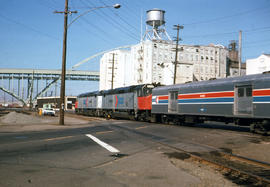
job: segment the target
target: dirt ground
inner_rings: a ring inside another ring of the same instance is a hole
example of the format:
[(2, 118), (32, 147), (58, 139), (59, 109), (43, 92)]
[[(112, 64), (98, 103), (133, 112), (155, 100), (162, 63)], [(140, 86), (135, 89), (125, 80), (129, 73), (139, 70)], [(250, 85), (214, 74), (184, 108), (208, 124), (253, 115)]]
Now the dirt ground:
[(0, 117), (0, 132), (15, 132), (32, 131), (49, 130), (54, 129), (75, 128), (87, 126), (91, 126), (91, 121), (99, 121), (104, 120), (106, 119), (98, 118), (92, 118), (81, 116), (75, 115), (77, 114), (67, 113), (65, 115), (65, 125), (60, 127), (59, 122), (59, 116), (40, 116), (38, 113), (34, 112), (20, 112), (12, 111), (7, 114), (3, 113)]

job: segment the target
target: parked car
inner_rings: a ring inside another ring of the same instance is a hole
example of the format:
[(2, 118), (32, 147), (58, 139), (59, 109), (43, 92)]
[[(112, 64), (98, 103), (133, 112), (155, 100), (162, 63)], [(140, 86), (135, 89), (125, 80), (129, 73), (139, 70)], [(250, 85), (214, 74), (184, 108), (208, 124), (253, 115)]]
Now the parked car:
[(55, 116), (55, 112), (52, 108), (48, 108), (46, 109), (42, 109), (42, 114), (45, 115)]

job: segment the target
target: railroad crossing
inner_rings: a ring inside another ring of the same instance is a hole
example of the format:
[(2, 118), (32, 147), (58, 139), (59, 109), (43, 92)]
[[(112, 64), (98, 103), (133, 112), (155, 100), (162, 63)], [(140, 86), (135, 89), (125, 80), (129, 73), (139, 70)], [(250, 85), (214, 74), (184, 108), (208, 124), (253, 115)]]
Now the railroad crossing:
[[(55, 92), (57, 89), (57, 83), (61, 78), (61, 70), (47, 69), (0, 69), (0, 77), (1, 81), (0, 90), (1, 90), (15, 98), (23, 103), (23, 105), (30, 105), (36, 101), (37, 97), (41, 96), (45, 93), (55, 84)], [(85, 81), (99, 81), (99, 72), (93, 71), (70, 70), (66, 70), (66, 80)], [(34, 88), (36, 93), (34, 96)]]

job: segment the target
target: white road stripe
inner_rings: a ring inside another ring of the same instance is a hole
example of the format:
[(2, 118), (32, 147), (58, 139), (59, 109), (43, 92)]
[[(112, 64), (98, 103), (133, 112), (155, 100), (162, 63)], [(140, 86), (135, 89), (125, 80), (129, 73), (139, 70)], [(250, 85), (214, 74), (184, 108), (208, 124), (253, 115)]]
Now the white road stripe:
[(120, 152), (120, 151), (106, 143), (93, 136), (90, 134), (86, 134), (86, 136), (90, 138), (97, 143), (109, 151), (113, 153), (117, 153)]

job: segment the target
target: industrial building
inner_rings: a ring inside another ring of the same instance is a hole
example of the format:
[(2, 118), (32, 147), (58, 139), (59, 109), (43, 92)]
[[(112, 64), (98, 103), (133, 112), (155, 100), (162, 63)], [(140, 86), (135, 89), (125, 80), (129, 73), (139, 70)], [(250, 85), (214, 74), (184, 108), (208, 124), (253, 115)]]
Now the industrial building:
[[(228, 62), (228, 64), (227, 69), (228, 69), (227, 73), (227, 77), (235, 77), (239, 76), (239, 63), (237, 62)], [(246, 75), (246, 63), (241, 63), (241, 67), (240, 74), (241, 76)]]
[(239, 64), (238, 53), (239, 55), (238, 45), (237, 41), (233, 40), (231, 40), (228, 49), (227, 72), (227, 77), (235, 77), (241, 75), (241, 76), (246, 75), (246, 63), (242, 63), (241, 61), (240, 75), (239, 72)]
[(247, 59), (246, 61), (247, 75), (254, 74), (258, 74), (270, 71), (270, 54), (263, 54), (258, 57), (259, 58), (251, 59)]
[[(164, 17), (165, 11), (156, 9), (147, 11), (147, 19), (146, 23), (148, 28), (146, 30), (141, 42), (135, 45), (131, 46), (130, 50), (116, 50), (104, 54), (100, 62), (100, 90), (104, 90), (114, 88), (132, 85), (151, 83), (159, 83), (163, 85), (168, 85), (173, 84), (174, 76), (174, 71), (175, 51), (176, 45), (170, 38), (165, 29), (165, 21)], [(179, 45), (178, 48), (176, 83), (183, 83), (193, 81), (210, 80), (208, 79), (225, 78), (227, 75), (227, 61), (228, 51), (226, 47), (219, 45), (210, 44), (208, 45)]]

